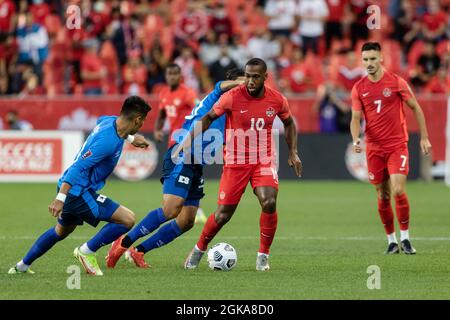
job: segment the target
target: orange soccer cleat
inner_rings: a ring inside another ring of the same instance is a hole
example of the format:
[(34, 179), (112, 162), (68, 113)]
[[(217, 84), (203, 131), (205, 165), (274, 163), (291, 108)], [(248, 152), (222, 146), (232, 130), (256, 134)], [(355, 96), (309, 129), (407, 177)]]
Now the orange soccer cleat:
[(132, 248), (129, 248), (125, 255), (126, 260), (130, 261), (128, 262), (133, 262), (137, 267), (142, 268), (148, 268), (151, 266), (145, 262), (144, 257), (144, 253), (142, 252), (138, 252), (135, 248), (131, 247)]
[(126, 236), (124, 235), (123, 235), (113, 242), (111, 247), (109, 251), (108, 250), (108, 255), (105, 257), (107, 266), (109, 268), (114, 268), (117, 262), (120, 258), (128, 249), (129, 248), (122, 247), (121, 243), (123, 238)]

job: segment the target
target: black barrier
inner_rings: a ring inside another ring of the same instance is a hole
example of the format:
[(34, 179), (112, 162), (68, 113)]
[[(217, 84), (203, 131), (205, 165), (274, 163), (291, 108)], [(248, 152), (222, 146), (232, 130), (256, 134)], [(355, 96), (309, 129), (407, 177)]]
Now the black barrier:
[[(351, 146), (351, 137), (347, 134), (302, 134), (298, 136), (299, 152), (304, 168), (302, 179), (311, 180), (351, 180), (356, 178), (350, 172), (346, 163), (346, 152)], [(419, 136), (416, 134), (410, 134), (409, 149), (410, 158), (409, 162), (410, 168), (409, 179), (417, 179), (419, 176), (420, 164), (420, 157)], [(288, 149), (283, 136), (279, 137), (279, 170), (278, 174), (280, 179), (298, 179), (295, 175), (294, 170), (287, 165), (288, 153)], [(162, 171), (162, 159), (167, 148), (167, 140), (160, 142), (154, 142), (158, 151), (158, 164), (148, 179), (159, 179)], [(222, 172), (222, 165), (214, 165), (205, 166), (204, 171), (205, 178), (210, 179), (219, 179)], [(145, 134), (146, 137), (153, 141), (153, 134)]]

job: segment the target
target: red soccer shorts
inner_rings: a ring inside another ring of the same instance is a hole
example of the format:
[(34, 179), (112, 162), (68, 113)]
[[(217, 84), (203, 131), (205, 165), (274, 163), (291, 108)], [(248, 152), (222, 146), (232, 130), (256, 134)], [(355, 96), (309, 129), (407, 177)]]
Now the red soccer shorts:
[(253, 189), (257, 187), (267, 186), (272, 187), (278, 190), (278, 177), (276, 169), (272, 164), (255, 164), (253, 165), (224, 166), (220, 182), (218, 201), (218, 205), (231, 205), (238, 204), (242, 195), (245, 191), (247, 185), (249, 180)]
[(372, 149), (368, 146), (366, 150), (367, 161), (369, 177), (369, 181), (373, 184), (380, 184), (389, 179), (389, 175), (398, 174), (408, 175), (409, 169), (409, 154), (407, 145), (406, 143), (392, 150)]

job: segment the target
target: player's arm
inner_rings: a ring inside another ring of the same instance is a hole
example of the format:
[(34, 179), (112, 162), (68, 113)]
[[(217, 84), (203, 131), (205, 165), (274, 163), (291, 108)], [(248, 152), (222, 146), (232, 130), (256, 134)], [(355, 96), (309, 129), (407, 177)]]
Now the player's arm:
[(54, 217), (59, 217), (62, 212), (65, 200), (72, 186), (68, 183), (67, 182), (63, 182), (56, 197), (48, 207), (49, 213)]
[(166, 112), (164, 108), (160, 108), (156, 119), (155, 121), (154, 130), (154, 136), (155, 140), (160, 141), (162, 141), (163, 135), (164, 135), (162, 130), (164, 125), (165, 120), (167, 116)]
[(352, 138), (353, 144), (353, 148), (354, 152), (359, 153), (362, 151), (360, 144), (361, 121), (362, 115), (362, 104), (357, 92), (356, 86), (354, 86), (352, 90), (351, 96), (352, 108), (352, 116), (350, 124), (350, 130)]
[(140, 148), (147, 148), (149, 145), (149, 141), (145, 139), (146, 138), (142, 135), (137, 134), (133, 135), (128, 135), (127, 139), (126, 140), (134, 146)]
[(425, 155), (429, 154), (431, 148), (431, 144), (429, 140), (426, 122), (423, 111), (419, 104), (414, 96), (413, 96), (404, 102), (410, 107), (414, 114), (416, 121), (418, 122), (421, 136), (420, 142), (420, 146), (422, 151)]
[(238, 79), (236, 80), (227, 80), (220, 82), (220, 88), (222, 92), (225, 92), (232, 89), (237, 86), (242, 84), (246, 81), (244, 80)]
[(289, 155), (288, 162), (289, 166), (294, 167), (295, 172), (298, 177), (302, 177), (303, 168), (302, 163), (298, 155), (297, 144), (297, 131), (295, 123), (291, 115), (288, 118), (282, 121), (284, 125), (286, 143), (287, 143), (289, 150)]
[(402, 99), (408, 106), (413, 112), (417, 122), (418, 122), (421, 136), (420, 145), (422, 151), (426, 156), (430, 152), (431, 144), (428, 137), (428, 133), (425, 118), (422, 109), (416, 99), (411, 89), (405, 80), (400, 77), (398, 82), (399, 88), (399, 93)]

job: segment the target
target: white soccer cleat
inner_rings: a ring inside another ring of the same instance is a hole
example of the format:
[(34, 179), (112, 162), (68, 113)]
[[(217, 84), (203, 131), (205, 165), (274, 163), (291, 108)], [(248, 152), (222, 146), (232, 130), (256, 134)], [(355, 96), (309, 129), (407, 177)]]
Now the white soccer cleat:
[(205, 252), (206, 251), (201, 251), (196, 244), (186, 259), (184, 264), (184, 268), (187, 269), (193, 269), (197, 268), (201, 259)]
[(256, 265), (256, 270), (259, 271), (268, 271), (270, 268), (268, 261), (269, 257), (269, 255), (267, 254), (258, 252), (257, 254)]

